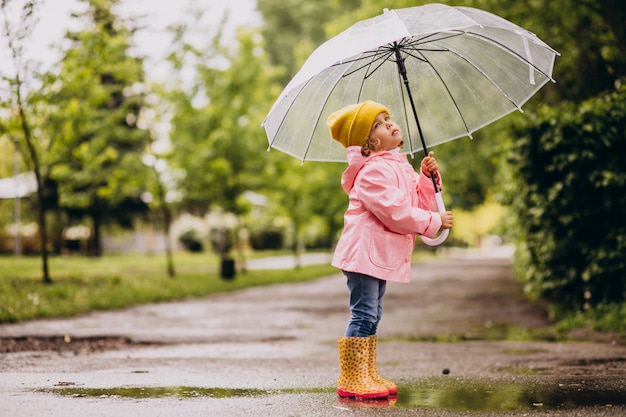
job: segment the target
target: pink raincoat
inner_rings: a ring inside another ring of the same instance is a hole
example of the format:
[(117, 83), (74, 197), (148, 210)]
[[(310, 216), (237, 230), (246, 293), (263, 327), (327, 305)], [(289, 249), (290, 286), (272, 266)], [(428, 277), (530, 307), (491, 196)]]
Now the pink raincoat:
[[(438, 211), (432, 179), (421, 173), (416, 173), (404, 154), (385, 151), (365, 157), (361, 156), (361, 148), (357, 146), (347, 147), (348, 167), (342, 175), (342, 187), (349, 197), (349, 206), (344, 216), (344, 229), (338, 243), (331, 264), (336, 267), (346, 271), (360, 273), (390, 281), (409, 282), (411, 275), (411, 259), (416, 235), (423, 235), (431, 238), (437, 235), (442, 223)], [(437, 177), (437, 181), (441, 186), (441, 179)]]

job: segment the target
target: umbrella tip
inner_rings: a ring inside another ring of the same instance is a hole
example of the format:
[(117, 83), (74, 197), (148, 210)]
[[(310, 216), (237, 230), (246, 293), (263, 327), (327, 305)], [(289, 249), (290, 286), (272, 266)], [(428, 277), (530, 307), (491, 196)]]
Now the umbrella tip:
[(389, 11), (389, 9), (388, 8), (384, 8), (383, 11), (383, 13), (388, 13)]

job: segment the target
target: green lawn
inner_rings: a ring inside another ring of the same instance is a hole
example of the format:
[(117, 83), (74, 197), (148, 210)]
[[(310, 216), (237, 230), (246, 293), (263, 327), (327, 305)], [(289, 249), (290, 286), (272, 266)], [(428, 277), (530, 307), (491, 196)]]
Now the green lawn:
[(17, 322), (39, 318), (71, 316), (95, 310), (117, 309), (139, 304), (177, 300), (236, 290), (254, 286), (305, 281), (337, 273), (336, 269), (327, 264), (302, 267), (298, 269), (239, 272), (234, 280), (223, 280), (219, 274), (219, 260), (214, 254), (202, 253), (198, 254), (178, 253), (174, 256), (176, 277), (167, 277), (165, 256), (131, 255), (106, 255), (100, 258), (77, 256), (60, 256), (50, 258), (50, 272), (53, 284), (42, 284), (41, 261), (39, 257), (18, 257), (6, 256), (0, 257), (0, 323)]

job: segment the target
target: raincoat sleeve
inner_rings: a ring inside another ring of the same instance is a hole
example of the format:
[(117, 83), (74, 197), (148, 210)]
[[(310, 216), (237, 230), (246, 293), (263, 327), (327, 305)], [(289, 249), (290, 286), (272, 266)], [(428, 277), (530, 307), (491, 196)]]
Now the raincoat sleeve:
[[(417, 234), (429, 237), (435, 237), (441, 226), (441, 218), (438, 212), (434, 212), (420, 207), (422, 203), (415, 204), (421, 195), (414, 196), (412, 179), (409, 175), (407, 187), (403, 189), (402, 184), (394, 185), (392, 179), (397, 178), (397, 174), (391, 169), (385, 169), (385, 167), (365, 167), (357, 180), (359, 192), (359, 198), (364, 206), (390, 231), (401, 234)], [(432, 182), (429, 186), (433, 189)]]
[[(419, 207), (426, 210), (437, 212), (439, 211), (435, 195), (435, 190), (431, 178), (420, 171), (419, 173), (415, 172), (416, 182), (416, 191), (418, 195)], [(441, 190), (442, 184), (440, 174), (436, 173), (436, 181), (437, 185)]]

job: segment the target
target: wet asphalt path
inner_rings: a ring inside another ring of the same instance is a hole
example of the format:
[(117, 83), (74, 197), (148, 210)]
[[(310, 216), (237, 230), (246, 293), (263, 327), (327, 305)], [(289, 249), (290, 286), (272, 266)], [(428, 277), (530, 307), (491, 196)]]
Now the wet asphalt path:
[(336, 338), (342, 336), (347, 318), (347, 293), (343, 276), (339, 274), (308, 283), (258, 288), (182, 302), (147, 305), (119, 311), (95, 313), (71, 319), (47, 320), (0, 326), (0, 336), (66, 336), (73, 338), (96, 336), (123, 336), (145, 345), (98, 352), (23, 352), (0, 355), (0, 416), (164, 416), (457, 416), (461, 415), (484, 416), (625, 416), (626, 408), (626, 345), (608, 336), (584, 334), (586, 340), (563, 343), (535, 341), (503, 342), (493, 335), (503, 331), (519, 332), (526, 328), (540, 329), (549, 324), (543, 311), (520, 298), (511, 277), (508, 258), (497, 252), (451, 253), (449, 258), (415, 265), (412, 284), (389, 284), (385, 302), (385, 315), (380, 326), (379, 371), (401, 385), (398, 398), (384, 403), (341, 401), (333, 394), (338, 372)]

